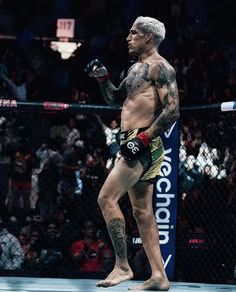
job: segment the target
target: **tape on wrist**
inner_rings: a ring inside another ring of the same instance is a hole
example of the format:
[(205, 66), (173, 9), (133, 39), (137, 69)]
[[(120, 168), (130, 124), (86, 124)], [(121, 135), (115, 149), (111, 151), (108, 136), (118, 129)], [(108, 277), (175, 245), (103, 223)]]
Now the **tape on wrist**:
[(145, 147), (146, 147), (150, 144), (151, 140), (149, 136), (146, 132), (142, 132), (136, 137), (138, 137), (144, 146)]
[(103, 83), (107, 83), (105, 82), (109, 79), (110, 75), (108, 72), (106, 75), (99, 77), (96, 78), (98, 82), (102, 84)]

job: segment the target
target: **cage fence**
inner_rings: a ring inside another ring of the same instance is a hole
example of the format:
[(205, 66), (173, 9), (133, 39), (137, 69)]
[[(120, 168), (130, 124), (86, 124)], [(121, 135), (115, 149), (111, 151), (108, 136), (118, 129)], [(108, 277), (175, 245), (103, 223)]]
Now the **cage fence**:
[[(117, 159), (119, 147), (119, 112), (108, 112), (104, 116), (101, 110), (97, 112), (66, 112), (58, 111), (40, 112), (36, 111), (0, 111), (0, 202), (1, 206), (0, 223), (1, 258), (0, 267), (0, 274), (57, 277), (77, 277), (83, 275), (90, 277), (95, 274), (81, 270), (73, 250), (73, 243), (82, 239), (84, 234), (84, 222), (91, 219), (95, 224), (95, 231), (97, 238), (112, 246), (97, 202), (98, 193), (109, 171)], [(224, 283), (233, 280), (236, 261), (236, 147), (236, 139), (235, 114), (206, 111), (186, 111), (181, 114), (180, 129), (178, 196), (178, 211), (176, 240), (175, 281), (182, 281), (214, 283)], [(122, 210), (126, 213), (127, 223), (127, 233), (132, 234), (137, 228), (133, 218), (130, 203), (125, 199), (121, 202)], [(107, 256), (95, 271), (96, 277), (103, 276), (111, 269), (114, 259), (113, 254), (104, 252)], [(128, 244), (131, 266), (137, 250), (131, 240)], [(96, 250), (87, 254), (91, 261), (96, 255)]]
[(236, 256), (235, 252), (236, 234), (236, 177), (235, 173), (236, 169), (236, 136), (235, 113), (222, 113), (216, 112), (211, 111), (187, 111), (183, 112), (181, 117), (180, 140), (179, 163), (179, 193), (176, 256), (176, 278), (186, 281), (197, 282), (224, 283), (233, 280), (235, 273)]

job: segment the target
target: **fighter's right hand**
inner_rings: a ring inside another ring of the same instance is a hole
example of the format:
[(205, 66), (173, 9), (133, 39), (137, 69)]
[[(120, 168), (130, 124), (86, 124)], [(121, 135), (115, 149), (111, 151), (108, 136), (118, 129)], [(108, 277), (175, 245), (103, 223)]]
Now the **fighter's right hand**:
[(106, 68), (102, 63), (100, 60), (96, 59), (88, 63), (85, 69), (85, 71), (90, 77), (94, 77), (101, 83), (102, 81), (102, 83), (107, 81), (109, 77), (109, 74)]

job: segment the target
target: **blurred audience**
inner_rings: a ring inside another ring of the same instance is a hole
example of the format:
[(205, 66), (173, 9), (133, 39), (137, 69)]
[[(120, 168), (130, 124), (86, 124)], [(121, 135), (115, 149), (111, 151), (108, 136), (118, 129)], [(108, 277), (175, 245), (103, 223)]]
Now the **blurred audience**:
[(20, 270), (24, 259), (24, 252), (18, 239), (12, 234), (8, 231), (7, 226), (7, 219), (1, 216), (0, 217), (0, 272), (2, 275), (2, 271), (13, 271)]
[[(110, 70), (112, 82), (118, 84), (134, 61), (128, 58), (126, 38), (130, 24), (139, 15), (148, 15), (158, 18), (166, 24), (167, 36), (160, 49), (175, 69), (178, 83), (181, 106), (212, 103), (235, 100), (236, 94), (236, 48), (234, 43), (235, 27), (229, 22), (218, 22), (225, 16), (233, 20), (233, 1), (228, 1), (225, 7), (218, 1), (183, 1), (179, 0), (138, 2), (133, 7), (133, 1), (72, 1), (63, 8), (58, 0), (56, 10), (53, 4), (43, 5), (14, 1), (1, 1), (0, 9), (0, 33), (16, 35), (16, 39), (1, 39), (0, 58), (0, 99), (23, 101), (56, 101), (83, 104), (105, 104), (98, 91), (98, 84), (84, 73), (84, 67), (92, 58), (100, 58)], [(0, 270), (14, 269), (43, 276), (70, 276), (75, 266), (78, 273), (90, 272), (109, 273), (113, 264), (114, 256), (105, 230), (95, 228), (104, 224), (97, 201), (99, 190), (119, 154), (117, 139), (119, 132), (119, 117), (91, 115), (84, 112), (60, 115), (52, 114), (29, 114), (2, 111), (0, 117), (0, 207), (8, 207), (7, 224), (3, 225), (0, 232)], [(181, 116), (179, 163), (179, 202), (177, 244), (177, 252), (183, 258), (190, 245), (184, 247), (181, 241), (182, 235), (191, 239), (193, 234), (199, 236), (210, 245), (211, 274), (220, 275), (211, 281), (224, 282), (233, 280), (233, 270), (235, 266), (236, 198), (236, 137), (233, 114), (228, 116), (218, 115), (195, 117)], [(50, 41), (34, 40), (38, 35), (52, 37), (50, 17), (61, 17), (62, 10), (68, 17), (75, 17), (79, 28), (75, 38), (83, 39), (82, 45), (66, 60), (50, 48)], [(146, 266), (145, 255), (142, 248), (134, 252), (131, 246), (130, 258), (137, 278), (146, 277), (150, 271)], [(124, 199), (121, 204), (127, 214), (127, 230), (129, 239), (138, 234), (128, 202)], [(15, 242), (11, 248), (15, 261), (10, 268), (5, 252), (11, 242)], [(183, 276), (182, 268), (176, 265), (177, 275)], [(191, 280), (191, 272), (183, 280)]]

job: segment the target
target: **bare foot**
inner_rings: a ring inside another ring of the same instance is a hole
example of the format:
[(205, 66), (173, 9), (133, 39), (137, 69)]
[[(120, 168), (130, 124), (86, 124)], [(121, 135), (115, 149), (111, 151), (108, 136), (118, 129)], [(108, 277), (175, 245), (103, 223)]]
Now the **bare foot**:
[(114, 286), (124, 281), (129, 280), (133, 278), (133, 273), (130, 267), (123, 269), (116, 267), (114, 269), (108, 276), (105, 280), (100, 281), (95, 285), (98, 287), (107, 287)]
[(152, 277), (150, 279), (139, 285), (135, 287), (128, 288), (128, 290), (153, 290), (164, 291), (168, 291), (170, 287), (170, 284), (167, 278), (166, 277), (162, 278)]

